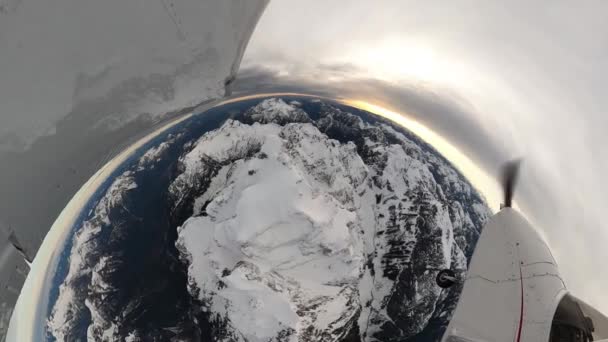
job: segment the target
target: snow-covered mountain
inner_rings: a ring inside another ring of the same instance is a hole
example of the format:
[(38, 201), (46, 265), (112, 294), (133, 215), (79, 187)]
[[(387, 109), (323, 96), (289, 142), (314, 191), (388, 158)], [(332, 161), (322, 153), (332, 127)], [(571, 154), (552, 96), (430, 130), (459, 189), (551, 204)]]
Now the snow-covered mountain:
[(481, 228), (490, 211), (469, 183), (435, 150), (406, 131), (368, 113), (327, 101), (293, 98), (272, 98), (261, 101), (245, 102), (229, 109), (222, 107), (193, 118), (158, 139), (123, 166), (88, 205), (88, 211), (64, 249), (56, 274), (56, 298), (52, 298), (47, 325), (49, 336), (58, 340), (127, 341), (438, 341), (454, 309), (460, 290), (458, 285), (444, 291), (435, 284), (436, 272), (447, 267), (463, 273)]
[[(59, 295), (48, 323), (49, 330), (58, 341), (76, 340), (80, 336), (89, 336), (91, 340), (104, 340), (109, 341), (118, 337), (117, 325), (112, 323), (112, 317), (103, 316), (103, 306), (105, 301), (118, 291), (103, 277), (111, 274), (119, 260), (106, 254), (106, 250), (100, 243), (104, 242), (103, 235), (107, 236), (110, 232), (104, 228), (111, 224), (110, 212), (124, 208), (124, 202), (126, 194), (137, 187), (132, 172), (127, 171), (115, 180), (97, 206), (91, 219), (87, 221), (75, 236), (70, 255), (69, 271), (60, 288)], [(82, 326), (81, 321), (89, 315), (91, 316), (91, 324)]]
[(268, 99), (244, 113), (242, 121), (229, 120), (221, 127), (202, 136), (179, 161), (181, 173), (169, 188), (176, 208), (189, 204), (193, 214), (179, 229), (178, 248), (188, 265), (189, 291), (198, 298), (210, 324), (213, 338), (219, 341), (284, 341), (401, 340), (421, 334), (429, 324), (447, 321), (455, 303), (454, 290), (442, 290), (434, 283), (437, 271), (444, 268), (465, 271), (472, 246), (489, 212), (469, 184), (442, 158), (422, 142), (382, 122), (371, 123), (331, 105), (323, 105), (318, 119), (312, 120), (297, 104), (289, 104), (279, 99)]

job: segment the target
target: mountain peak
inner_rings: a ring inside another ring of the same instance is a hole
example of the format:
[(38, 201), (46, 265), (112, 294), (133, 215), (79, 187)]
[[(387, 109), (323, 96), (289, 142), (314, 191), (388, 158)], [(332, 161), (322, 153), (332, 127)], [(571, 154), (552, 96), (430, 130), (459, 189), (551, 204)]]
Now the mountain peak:
[(273, 123), (280, 125), (297, 122), (303, 123), (311, 121), (306, 112), (298, 107), (298, 102), (293, 102), (287, 103), (283, 100), (278, 98), (270, 98), (264, 100), (255, 106), (246, 111), (244, 115), (245, 120), (248, 121), (257, 122), (262, 124)]

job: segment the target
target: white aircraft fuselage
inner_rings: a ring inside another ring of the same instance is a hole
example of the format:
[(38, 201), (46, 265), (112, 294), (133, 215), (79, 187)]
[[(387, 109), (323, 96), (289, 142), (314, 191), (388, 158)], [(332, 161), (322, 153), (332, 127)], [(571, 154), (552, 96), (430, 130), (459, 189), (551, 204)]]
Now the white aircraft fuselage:
[(478, 341), (540, 342), (545, 341), (591, 341), (608, 338), (608, 319), (599, 313), (569, 294), (564, 281), (559, 272), (557, 264), (549, 248), (533, 227), (514, 209), (506, 207), (491, 218), (482, 231), (470, 263), (469, 268), (458, 304), (442, 340), (443, 342)]

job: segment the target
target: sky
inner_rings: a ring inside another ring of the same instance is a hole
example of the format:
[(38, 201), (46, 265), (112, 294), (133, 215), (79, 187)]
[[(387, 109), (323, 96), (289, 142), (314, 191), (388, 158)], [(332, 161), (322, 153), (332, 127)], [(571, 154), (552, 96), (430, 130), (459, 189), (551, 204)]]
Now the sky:
[(608, 70), (608, 23), (605, 19), (608, 3), (600, 1), (577, 3), (562, 1), (454, 1), (450, 2), (416, 1), (301, 1), (283, 0), (271, 2), (262, 16), (245, 53), (235, 88), (245, 91), (286, 89), (294, 91), (306, 89), (322, 94), (361, 100), (379, 105), (419, 121), (452, 143), (487, 174), (497, 176), (501, 163), (516, 157), (524, 157), (522, 172), (515, 199), (516, 203), (550, 245), (570, 291), (608, 313), (608, 299), (602, 285), (608, 284), (608, 272), (603, 272), (608, 255), (608, 228), (605, 211), (608, 205), (608, 155), (607, 151), (608, 103), (605, 93)]

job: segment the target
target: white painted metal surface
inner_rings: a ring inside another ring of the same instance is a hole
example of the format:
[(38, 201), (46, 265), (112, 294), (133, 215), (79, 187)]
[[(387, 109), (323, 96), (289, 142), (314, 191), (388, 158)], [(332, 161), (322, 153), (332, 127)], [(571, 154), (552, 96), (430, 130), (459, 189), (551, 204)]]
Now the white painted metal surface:
[(472, 258), (467, 278), (457, 307), (443, 339), (444, 342), (457, 341), (501, 341), (536, 342), (549, 340), (553, 316), (561, 298), (567, 293), (565, 285), (559, 273), (554, 259), (547, 245), (525, 219), (511, 208), (504, 208), (489, 221), (483, 230)]

